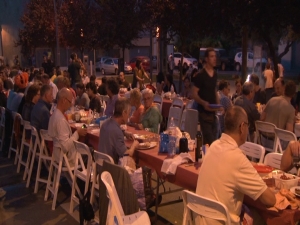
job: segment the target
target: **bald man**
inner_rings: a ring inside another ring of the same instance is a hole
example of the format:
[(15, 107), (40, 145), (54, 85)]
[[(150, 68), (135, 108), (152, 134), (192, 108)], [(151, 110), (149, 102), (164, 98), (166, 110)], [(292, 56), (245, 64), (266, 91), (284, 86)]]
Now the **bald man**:
[(60, 149), (62, 149), (64, 153), (67, 153), (67, 157), (71, 166), (75, 164), (75, 148), (73, 142), (75, 140), (77, 141), (79, 138), (79, 136), (84, 136), (87, 134), (87, 130), (84, 128), (78, 128), (73, 134), (69, 124), (64, 115), (64, 114), (72, 105), (73, 100), (73, 96), (70, 90), (66, 88), (62, 88), (58, 93), (57, 100), (57, 107), (56, 109), (50, 118), (48, 128), (48, 133), (53, 139), (53, 155), (58, 161), (60, 153)]
[(283, 78), (277, 78), (275, 82), (274, 83), (274, 92), (271, 97), (273, 97), (282, 96), (284, 93), (285, 83)]
[[(222, 203), (227, 206), (230, 216), (231, 224), (238, 225), (240, 224), (240, 216), (244, 195), (247, 195), (255, 200), (259, 199), (264, 204), (269, 207), (274, 206), (276, 202), (275, 195), (266, 185), (250, 162), (243, 153), (239, 146), (243, 145), (247, 139), (249, 122), (245, 110), (239, 106), (233, 106), (227, 110), (224, 120), (225, 130), (220, 139), (212, 143), (201, 166), (198, 177), (198, 181), (196, 191), (198, 195), (204, 196)], [(218, 222), (199, 217), (197, 224), (219, 224)], [(211, 165), (215, 165), (213, 169)]]

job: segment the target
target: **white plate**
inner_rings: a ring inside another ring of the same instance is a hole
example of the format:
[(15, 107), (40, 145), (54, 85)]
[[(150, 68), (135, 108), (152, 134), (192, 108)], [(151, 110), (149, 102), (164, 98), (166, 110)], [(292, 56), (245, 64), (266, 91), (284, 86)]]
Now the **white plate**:
[(82, 127), (82, 125), (85, 123), (75, 123), (75, 127), (77, 128)]
[(300, 194), (297, 194), (295, 191), (296, 187), (298, 189), (300, 189), (300, 186), (297, 186), (290, 188), (290, 191), (297, 196), (300, 197)]
[(137, 148), (138, 149), (150, 149), (156, 146), (157, 144), (157, 142), (150, 142), (150, 145), (146, 145), (149, 143), (140, 143)]
[(144, 140), (148, 138), (148, 135), (145, 135), (133, 134), (134, 138), (138, 140)]

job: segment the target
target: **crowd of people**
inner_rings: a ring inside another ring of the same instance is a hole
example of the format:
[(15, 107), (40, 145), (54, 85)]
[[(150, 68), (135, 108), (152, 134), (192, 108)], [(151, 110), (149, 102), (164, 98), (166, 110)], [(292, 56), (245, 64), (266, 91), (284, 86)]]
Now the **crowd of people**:
[[(25, 70), (0, 67), (0, 106), (4, 107), (10, 112), (17, 112), (27, 121), (38, 130), (45, 129), (53, 139), (53, 155), (58, 159), (61, 150), (66, 153), (70, 164), (74, 164), (75, 156), (75, 149), (73, 141), (87, 134), (87, 128), (79, 127), (73, 132), (67, 119), (65, 113), (73, 106), (105, 115), (109, 118), (101, 125), (98, 150), (111, 156), (116, 164), (125, 155), (132, 156), (138, 144), (137, 140), (133, 140), (131, 147), (127, 148), (124, 141), (124, 136), (132, 140), (131, 134), (122, 131), (121, 125), (126, 124), (140, 130), (145, 130), (158, 134), (163, 117), (154, 103), (154, 94), (160, 94), (176, 90), (172, 75), (174, 65), (170, 64), (168, 76), (158, 72), (156, 89), (147, 88), (144, 83), (147, 78), (151, 84), (148, 74), (144, 70), (141, 62), (137, 61), (134, 69), (132, 86), (127, 82), (123, 72), (115, 79), (102, 77), (101, 85), (97, 85), (95, 75), (88, 77), (84, 68), (76, 54), (71, 54), (69, 69), (61, 72), (58, 66), (49, 68), (49, 61), (45, 58), (45, 68)], [(255, 121), (259, 120), (273, 123), (279, 128), (293, 132), (295, 113), (295, 104), (296, 84), (292, 81), (285, 82), (282, 77), (273, 82), (273, 73), (268, 63), (264, 75), (266, 82), (265, 90), (259, 87), (259, 76), (252, 74), (248, 82), (242, 83), (240, 79), (235, 82), (236, 91), (230, 97), (230, 83), (225, 80), (218, 81), (218, 77), (214, 68), (216, 64), (216, 53), (213, 48), (207, 48), (205, 55), (205, 64), (203, 69), (197, 70), (190, 68), (183, 80), (183, 90), (179, 95), (195, 101), (193, 107), (198, 110), (201, 129), (203, 136), (203, 144), (209, 144), (210, 148), (200, 169), (196, 193), (219, 201), (226, 205), (229, 210), (231, 220), (233, 224), (239, 224), (241, 207), (245, 193), (255, 200), (258, 199), (267, 206), (273, 206), (275, 202), (275, 197), (273, 193), (260, 178), (256, 171), (239, 148), (247, 140), (253, 141), (255, 128)], [(292, 142), (287, 145), (283, 158), (282, 169), (287, 171), (291, 168), (293, 154), (298, 154), (299, 142)], [(129, 98), (120, 95), (120, 88), (125, 88), (130, 94)], [(104, 110), (100, 96), (108, 95)], [(222, 133), (220, 137), (216, 135), (218, 126)], [(7, 125), (12, 120), (7, 112)], [(6, 143), (2, 151), (7, 151), (9, 143)], [(56, 103), (56, 108), (52, 113), (51, 108)], [(6, 132), (10, 137), (11, 131), (7, 128)], [(275, 138), (267, 135), (267, 139)], [(216, 165), (213, 170), (210, 165)]]

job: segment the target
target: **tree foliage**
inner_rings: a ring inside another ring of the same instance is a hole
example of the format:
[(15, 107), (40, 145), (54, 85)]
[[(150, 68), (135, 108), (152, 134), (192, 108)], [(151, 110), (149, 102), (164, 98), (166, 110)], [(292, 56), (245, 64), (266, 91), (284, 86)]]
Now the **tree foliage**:
[(141, 1), (133, 0), (95, 0), (99, 6), (99, 11), (97, 19), (98, 21), (98, 39), (100, 44), (102, 48), (106, 49), (110, 49), (116, 46), (122, 49), (129, 48), (133, 46), (132, 41), (139, 38), (141, 34), (144, 30), (144, 22), (145, 17), (143, 13), (143, 9)]
[(92, 1), (88, 0), (67, 0), (62, 3), (59, 12), (59, 20), (60, 38), (63, 46), (67, 46), (75, 49), (79, 49), (83, 52), (84, 48), (94, 48), (95, 42), (96, 37), (97, 39), (97, 30), (95, 29), (96, 21), (95, 21), (98, 8), (96, 4)]
[(38, 47), (46, 46), (51, 48), (55, 46), (55, 35), (54, 12), (54, 8), (53, 1), (35, 0), (31, 0), (27, 5), (25, 12), (21, 19), (24, 25), (24, 28), (19, 30), (19, 39), (16, 44), (21, 46), (22, 52), (24, 55), (30, 54), (32, 49)]

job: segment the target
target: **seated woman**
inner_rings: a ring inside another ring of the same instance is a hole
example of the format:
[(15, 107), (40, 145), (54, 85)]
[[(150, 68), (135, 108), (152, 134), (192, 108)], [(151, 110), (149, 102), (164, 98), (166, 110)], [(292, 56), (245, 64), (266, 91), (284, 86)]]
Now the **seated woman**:
[(152, 90), (146, 88), (142, 91), (142, 95), (144, 103), (144, 111), (141, 117), (141, 123), (136, 126), (137, 129), (146, 129), (147, 127), (147, 130), (154, 133), (158, 133), (158, 126), (161, 122), (162, 120), (162, 116), (159, 111), (158, 109), (153, 103), (154, 94), (153, 94)]
[(23, 120), (28, 121), (30, 121), (31, 116), (31, 112), (33, 108), (34, 105), (36, 104), (40, 97), (40, 90), (41, 86), (37, 83), (33, 83), (28, 89), (25, 99), (25, 103), (22, 110), (22, 116)]
[(287, 172), (291, 170), (294, 166), (293, 164), (294, 160), (294, 158), (300, 158), (300, 142), (296, 141), (290, 141), (282, 156), (281, 161), (280, 169), (285, 172)]
[(176, 88), (173, 81), (173, 77), (171, 75), (167, 75), (165, 78), (165, 81), (163, 89), (164, 93), (172, 91), (171, 90), (172, 85), (174, 89), (175, 94), (176, 92)]
[(140, 123), (141, 117), (144, 111), (144, 107), (141, 103), (142, 94), (138, 88), (135, 88), (131, 90), (130, 95), (130, 105), (135, 107), (135, 110), (129, 120), (129, 121), (128, 125), (133, 126), (136, 124)]
[(184, 80), (184, 85), (183, 89), (180, 94), (181, 97), (185, 97), (186, 98), (191, 99), (191, 83), (189, 78), (187, 76)]

